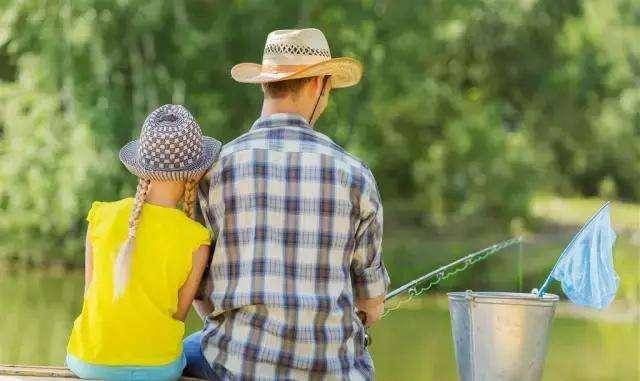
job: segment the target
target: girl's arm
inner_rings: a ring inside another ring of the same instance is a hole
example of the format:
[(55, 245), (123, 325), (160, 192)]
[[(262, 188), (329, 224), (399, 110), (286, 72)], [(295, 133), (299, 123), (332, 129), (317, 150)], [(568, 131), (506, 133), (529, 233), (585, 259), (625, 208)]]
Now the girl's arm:
[(208, 260), (209, 252), (209, 245), (202, 245), (193, 253), (192, 268), (190, 273), (186, 281), (181, 288), (178, 295), (178, 307), (176, 313), (172, 316), (178, 320), (184, 321), (198, 289), (200, 282)]
[(209, 270), (208, 265), (205, 269), (202, 279), (192, 305), (194, 309), (202, 320), (204, 321), (206, 317), (215, 309), (209, 297), (211, 294), (213, 286), (212, 284), (212, 280), (209, 276)]
[(89, 237), (89, 232), (87, 231), (85, 242), (85, 270), (84, 279), (85, 277), (84, 286), (84, 293), (86, 294), (92, 280), (93, 262), (92, 246)]

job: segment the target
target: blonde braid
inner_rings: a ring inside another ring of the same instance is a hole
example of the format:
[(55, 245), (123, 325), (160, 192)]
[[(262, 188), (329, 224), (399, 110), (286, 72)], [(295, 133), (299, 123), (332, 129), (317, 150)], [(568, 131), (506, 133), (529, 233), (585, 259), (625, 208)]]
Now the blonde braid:
[(150, 180), (140, 179), (138, 183), (133, 206), (129, 219), (128, 234), (126, 239), (119, 251), (114, 263), (114, 299), (117, 299), (123, 295), (130, 277), (131, 267), (131, 258), (134, 246), (136, 232), (138, 227), (143, 206), (149, 188)]
[(183, 209), (185, 213), (189, 218), (194, 219), (195, 217), (195, 203), (197, 194), (196, 189), (196, 181), (190, 180), (185, 183), (185, 188), (183, 196)]

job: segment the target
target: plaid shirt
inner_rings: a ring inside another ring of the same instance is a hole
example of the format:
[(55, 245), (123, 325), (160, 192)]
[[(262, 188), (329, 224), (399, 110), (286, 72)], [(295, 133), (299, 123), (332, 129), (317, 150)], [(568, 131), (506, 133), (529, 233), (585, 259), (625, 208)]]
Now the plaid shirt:
[(258, 119), (249, 131), (224, 147), (219, 158), (201, 184), (201, 205), (206, 222), (218, 234), (205, 287), (215, 310), (207, 319), (203, 335), (203, 352), (208, 361), (222, 366), (236, 377), (246, 379), (373, 379), (373, 361), (363, 344), (364, 328), (355, 313), (355, 299), (377, 297), (385, 294), (390, 280), (381, 259), (382, 224), (382, 206), (374, 178), (369, 169), (326, 136), (312, 129), (301, 116), (294, 114), (278, 114)]

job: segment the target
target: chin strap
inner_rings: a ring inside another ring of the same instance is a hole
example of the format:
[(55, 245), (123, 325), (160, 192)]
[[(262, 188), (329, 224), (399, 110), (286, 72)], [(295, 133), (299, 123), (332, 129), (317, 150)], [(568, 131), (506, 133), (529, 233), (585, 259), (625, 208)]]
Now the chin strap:
[(321, 92), (315, 103), (313, 110), (309, 119), (308, 122), (311, 125), (313, 125), (313, 118), (318, 105), (320, 100), (323, 96), (325, 92), (326, 84), (330, 76), (323, 76), (323, 79)]

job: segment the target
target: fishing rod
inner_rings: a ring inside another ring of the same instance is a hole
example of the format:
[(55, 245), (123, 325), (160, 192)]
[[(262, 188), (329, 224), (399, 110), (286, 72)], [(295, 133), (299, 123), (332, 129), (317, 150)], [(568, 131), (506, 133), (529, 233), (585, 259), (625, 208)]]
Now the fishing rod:
[[(416, 293), (415, 286), (432, 278), (436, 277), (438, 282), (464, 270), (471, 265), (482, 260), (495, 253), (505, 248), (522, 242), (522, 237), (516, 237), (498, 243), (460, 258), (450, 263), (440, 267), (409, 282), (388, 293), (385, 297), (385, 301), (389, 300), (403, 293), (408, 290), (413, 293)], [(448, 274), (445, 272), (461, 264), (465, 264), (462, 267), (451, 273)], [(427, 288), (427, 289), (435, 284), (433, 281)], [(420, 289), (420, 294), (427, 290), (425, 289)]]
[[(480, 261), (485, 259), (493, 254), (511, 246), (522, 243), (523, 239), (519, 236), (503, 241), (494, 244), (478, 251), (468, 254), (421, 276), (399, 287), (385, 295), (385, 302), (407, 292), (409, 295), (408, 302), (413, 298), (421, 295), (436, 284), (456, 274), (465, 270), (470, 266)], [(394, 308), (385, 308), (385, 313), (381, 316), (384, 318), (392, 311), (397, 310), (403, 302), (397, 304)], [(365, 347), (371, 344), (371, 337), (369, 333), (365, 331)], [(358, 311), (358, 316), (363, 323), (366, 324), (366, 316), (362, 311)], [(418, 289), (416, 286), (434, 278), (427, 286)], [(448, 272), (451, 268), (456, 270)]]

